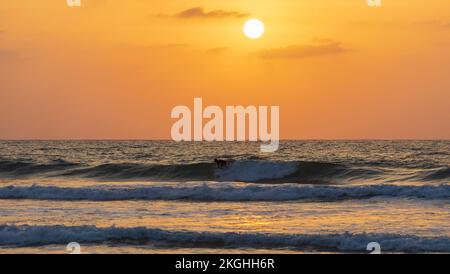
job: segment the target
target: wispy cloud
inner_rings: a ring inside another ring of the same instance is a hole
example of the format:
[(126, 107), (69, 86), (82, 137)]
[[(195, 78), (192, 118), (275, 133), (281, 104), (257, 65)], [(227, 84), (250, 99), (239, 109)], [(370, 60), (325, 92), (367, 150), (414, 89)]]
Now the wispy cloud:
[(18, 53), (14, 51), (10, 50), (2, 49), (0, 49), (0, 60), (4, 60), (11, 59), (18, 57)]
[(211, 19), (232, 18), (240, 18), (249, 16), (249, 14), (236, 11), (216, 10), (206, 11), (201, 7), (193, 7), (172, 15), (168, 15), (171, 17), (182, 19), (193, 19), (197, 18), (202, 19)]
[(311, 57), (327, 55), (334, 55), (344, 53), (350, 50), (343, 47), (342, 43), (338, 42), (328, 39), (314, 39), (312, 44), (306, 44), (292, 45), (287, 47), (281, 48), (275, 48), (263, 50), (258, 52), (258, 56), (264, 59), (301, 59)]
[(228, 48), (226, 47), (214, 47), (216, 48), (211, 48), (207, 50), (207, 53), (210, 54), (220, 54), (228, 50)]
[(415, 22), (414, 26), (435, 27), (436, 28), (450, 29), (450, 21), (434, 20), (428, 20), (430, 21), (425, 21)]
[(173, 54), (177, 52), (187, 52), (191, 50), (189, 44), (181, 43), (161, 43), (157, 44), (138, 45), (130, 44), (119, 44), (117, 49), (123, 51), (129, 54), (160, 54), (162, 53)]
[(151, 46), (152, 48), (169, 49), (178, 49), (185, 48), (189, 46), (189, 44), (183, 43), (168, 43), (164, 44), (156, 44)]
[(363, 28), (372, 27), (380, 27), (387, 28), (385, 27), (394, 28), (425, 28), (438, 29), (445, 30), (450, 28), (450, 21), (446, 20), (432, 20), (410, 21), (404, 21), (392, 19), (393, 20), (369, 20), (353, 21), (349, 23), (349, 26), (356, 27), (365, 27)]

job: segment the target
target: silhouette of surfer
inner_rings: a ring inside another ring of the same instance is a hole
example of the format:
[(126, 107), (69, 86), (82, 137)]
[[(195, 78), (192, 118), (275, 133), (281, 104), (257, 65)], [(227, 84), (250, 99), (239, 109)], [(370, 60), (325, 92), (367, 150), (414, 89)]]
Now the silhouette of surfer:
[(219, 169), (222, 169), (227, 167), (228, 166), (228, 162), (225, 160), (218, 159), (214, 159), (214, 161)]

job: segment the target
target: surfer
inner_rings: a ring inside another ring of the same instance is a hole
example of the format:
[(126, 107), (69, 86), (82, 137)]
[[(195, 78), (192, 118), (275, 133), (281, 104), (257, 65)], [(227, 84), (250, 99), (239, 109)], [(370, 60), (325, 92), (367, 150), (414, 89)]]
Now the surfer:
[(216, 159), (218, 158), (214, 159), (214, 161), (219, 169), (222, 169), (227, 167), (228, 165), (227, 161), (218, 159)]

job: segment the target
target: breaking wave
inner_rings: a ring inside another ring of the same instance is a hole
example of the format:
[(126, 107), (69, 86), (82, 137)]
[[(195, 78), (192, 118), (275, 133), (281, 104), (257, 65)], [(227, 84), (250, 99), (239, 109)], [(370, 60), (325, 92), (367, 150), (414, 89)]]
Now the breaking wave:
[[(35, 163), (23, 161), (12, 161), (0, 160), (0, 173), (3, 177), (7, 176), (15, 178), (36, 176), (49, 177), (72, 177), (105, 180), (129, 180), (182, 181), (225, 181), (252, 182), (283, 183), (329, 183), (358, 180), (371, 180), (388, 181), (392, 174), (375, 166), (370, 167), (358, 166), (351, 166), (338, 163), (295, 161), (286, 161), (242, 160), (230, 161), (229, 166), (223, 169), (218, 169), (214, 163), (201, 163), (162, 165), (158, 164), (128, 163), (109, 163), (89, 166), (81, 163), (74, 163), (58, 160), (47, 163)], [(399, 181), (405, 180), (422, 181), (441, 181), (448, 182), (450, 178), (450, 167), (444, 167), (414, 171), (403, 178), (395, 177)]]
[(71, 242), (77, 242), (81, 244), (109, 243), (137, 244), (141, 245), (166, 244), (173, 246), (208, 247), (215, 248), (288, 248), (298, 250), (310, 249), (317, 250), (325, 249), (346, 252), (366, 252), (367, 243), (378, 242), (383, 251), (398, 252), (450, 252), (450, 239), (446, 237), (423, 237), (410, 235), (392, 234), (383, 233), (377, 234), (366, 233), (356, 234), (347, 233), (337, 234), (270, 234), (266, 233), (208, 232), (171, 231), (154, 228), (137, 227), (127, 228), (112, 227), (102, 228), (91, 226), (27, 226), (0, 225), (0, 246), (40, 246), (54, 244), (61, 244), (65, 245)]
[(24, 199), (47, 200), (77, 200), (100, 201), (135, 200), (183, 200), (206, 201), (315, 201), (332, 201), (356, 199), (367, 199), (375, 197), (391, 197), (433, 200), (440, 199), (450, 199), (450, 185), (424, 186), (384, 185), (348, 186), (301, 185), (295, 184), (270, 185), (252, 184), (245, 186), (225, 183), (221, 184), (206, 184), (190, 186), (151, 186), (117, 187), (106, 186), (90, 187), (79, 187), (31, 186), (25, 187), (9, 186), (0, 188), (0, 199)]

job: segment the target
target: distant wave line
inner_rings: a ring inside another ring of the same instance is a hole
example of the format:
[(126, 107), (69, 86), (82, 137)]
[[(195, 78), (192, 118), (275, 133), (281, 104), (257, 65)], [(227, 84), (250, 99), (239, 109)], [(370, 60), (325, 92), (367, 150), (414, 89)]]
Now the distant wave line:
[(316, 250), (330, 250), (366, 253), (367, 244), (371, 242), (379, 242), (383, 251), (392, 252), (450, 252), (450, 238), (445, 236), (435, 237), (423, 237), (412, 235), (381, 233), (365, 233), (355, 234), (351, 233), (319, 234), (280, 234), (258, 233), (186, 231), (172, 231), (155, 228), (135, 227), (126, 228), (118, 227), (111, 227), (101, 228), (94, 226), (64, 226), (60, 225), (50, 226), (28, 226), (0, 225), (0, 246), (41, 246), (55, 244), (61, 244), (65, 245), (71, 242), (78, 242), (81, 246), (85, 244), (106, 243), (122, 243), (126, 245), (139, 244), (137, 245), (168, 244), (172, 246), (223, 248), (287, 248), (297, 250), (311, 249)]
[(0, 199), (21, 199), (44, 200), (74, 201), (78, 200), (97, 201), (148, 200), (182, 200), (205, 201), (234, 201), (238, 202), (249, 201), (332, 201), (358, 199), (367, 199), (377, 197), (384, 197), (418, 199), (437, 200), (441, 199), (445, 200), (450, 198), (450, 185), (431, 185), (423, 186), (389, 185), (341, 186), (307, 185), (286, 184), (278, 185), (250, 184), (244, 186), (226, 183), (222, 184), (211, 184), (205, 183), (201, 185), (188, 186), (141, 186), (113, 187), (109, 186), (77, 187), (63, 187), (34, 185), (30, 186), (9, 186), (0, 188)]

